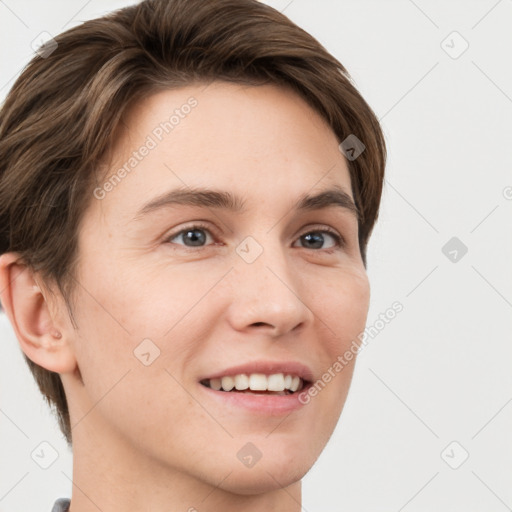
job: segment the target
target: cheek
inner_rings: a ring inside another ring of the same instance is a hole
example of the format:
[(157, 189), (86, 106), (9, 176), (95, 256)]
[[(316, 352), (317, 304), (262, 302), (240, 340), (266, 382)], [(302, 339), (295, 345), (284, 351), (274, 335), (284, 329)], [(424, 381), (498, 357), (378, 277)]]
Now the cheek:
[(196, 286), (198, 278), (193, 275), (173, 271), (168, 268), (159, 272), (145, 265), (133, 263), (115, 264), (115, 258), (102, 260), (101, 265), (90, 261), (86, 269), (82, 271), (80, 278), (81, 285), (78, 325), (87, 329), (94, 323), (92, 329), (98, 336), (105, 336), (105, 331), (109, 331), (114, 340), (123, 336), (133, 342), (147, 338), (156, 340), (161, 338), (200, 300), (203, 287)]
[[(137, 383), (132, 396), (129, 392), (125, 400), (132, 402), (146, 403), (154, 389), (167, 390), (172, 397), (173, 387), (178, 385), (165, 370), (169, 371), (180, 383), (185, 379), (187, 365), (198, 352), (200, 342), (217, 314), (210, 301), (202, 299), (219, 278), (198, 273), (173, 271), (157, 272), (147, 268), (139, 267), (138, 272), (109, 263), (103, 266), (91, 266), (80, 275), (82, 286), (78, 295), (76, 319), (79, 327), (76, 348), (78, 364), (92, 402), (97, 402), (121, 377), (118, 394), (130, 382)], [(202, 320), (197, 322), (198, 314)]]
[(325, 324), (328, 334), (327, 338), (329, 340), (327, 348), (332, 360), (345, 351), (351, 345), (353, 340), (357, 340), (360, 333), (364, 331), (369, 307), (370, 289), (366, 272), (359, 270), (347, 270), (336, 273), (336, 278), (331, 280), (329, 284), (324, 289), (315, 306), (320, 322)]
[(357, 356), (357, 349), (360, 344), (358, 337), (364, 330), (367, 318), (370, 295), (369, 283), (366, 272), (356, 269), (337, 271), (335, 279), (331, 279), (328, 284), (322, 290), (322, 294), (317, 296), (314, 310), (318, 320), (318, 324), (323, 333), (321, 340), (321, 353), (318, 359), (322, 361), (322, 374), (316, 383), (317, 393), (310, 399), (317, 401), (318, 410), (323, 412), (323, 429), (328, 432), (334, 429), (343, 408), (350, 386)]
[[(183, 315), (180, 307), (178, 313), (158, 316), (151, 307), (147, 308), (140, 304), (139, 298), (132, 300), (125, 295), (118, 296), (116, 291), (112, 289), (109, 313), (95, 300), (88, 296), (81, 299), (82, 308), (78, 324), (80, 328), (76, 342), (77, 361), (84, 384), (84, 394), (82, 398), (85, 409), (76, 416), (82, 417), (87, 413), (85, 420), (79, 428), (105, 428), (105, 432), (113, 429), (130, 438), (130, 442), (142, 449), (145, 445), (144, 439), (157, 439), (162, 442), (184, 432), (190, 434), (191, 428), (184, 425), (183, 411), (200, 412), (189, 395), (180, 388), (179, 382), (183, 382), (187, 361), (197, 349), (185, 332), (186, 322), (181, 323), (164, 338), (159, 335), (163, 331), (168, 331)], [(116, 320), (123, 318), (123, 313), (127, 319), (124, 325)], [(183, 422), (175, 420), (183, 418)]]

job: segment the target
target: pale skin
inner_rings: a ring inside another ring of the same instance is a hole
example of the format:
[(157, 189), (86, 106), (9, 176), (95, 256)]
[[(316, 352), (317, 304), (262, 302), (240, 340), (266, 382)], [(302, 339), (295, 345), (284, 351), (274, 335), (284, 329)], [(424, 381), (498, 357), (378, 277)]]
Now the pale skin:
[[(0, 257), (1, 300), (24, 353), (38, 365), (60, 374), (69, 404), (73, 441), (73, 467), (72, 512), (135, 510), (214, 512), (275, 510), (293, 512), (301, 510), (301, 481), (322, 451), (338, 421), (350, 387), (354, 361), (342, 370), (307, 404), (287, 415), (273, 416), (212, 403), (199, 382), (201, 377), (231, 366), (262, 359), (298, 361), (308, 366), (317, 380), (365, 329), (371, 290), (358, 246), (357, 219), (349, 209), (336, 206), (298, 212), (293, 207), (302, 195), (318, 193), (337, 185), (353, 198), (347, 162), (338, 147), (340, 141), (320, 115), (294, 93), (273, 85), (247, 86), (216, 82), (160, 92), (147, 97), (131, 110), (109, 160), (107, 177), (117, 170), (168, 115), (194, 95), (199, 104), (102, 200), (92, 197), (79, 231), (79, 271), (74, 310), (78, 328), (74, 329), (59, 292), (50, 295), (40, 277), (21, 265), (13, 252)], [(167, 190), (189, 187), (207, 187), (230, 192), (245, 201), (246, 212), (238, 213), (220, 208), (177, 205), (165, 207), (134, 220), (139, 208)], [(250, 265), (235, 251), (238, 245), (250, 235), (264, 250)], [(160, 355), (147, 367), (133, 353), (145, 338), (159, 348)], [(251, 469), (242, 464), (236, 454), (249, 441), (259, 448), (262, 457)], [(191, 246), (182, 231), (200, 221), (204, 245)], [(330, 228), (346, 240), (342, 248), (326, 230)], [(316, 246), (302, 236), (319, 232), (320, 241)]]

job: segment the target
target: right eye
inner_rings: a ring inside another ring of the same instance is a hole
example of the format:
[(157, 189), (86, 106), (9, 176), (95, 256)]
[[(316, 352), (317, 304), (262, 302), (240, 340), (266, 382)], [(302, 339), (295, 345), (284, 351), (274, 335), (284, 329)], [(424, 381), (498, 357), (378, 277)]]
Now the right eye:
[[(185, 243), (176, 245), (183, 245), (186, 247), (191, 248), (196, 247), (200, 248), (204, 247), (203, 243), (205, 242), (208, 237), (203, 234), (206, 233), (211, 234), (210, 230), (201, 224), (194, 224), (184, 228), (179, 231), (166, 237), (166, 243), (174, 243), (171, 240), (180, 239)], [(189, 243), (192, 245), (187, 245)]]

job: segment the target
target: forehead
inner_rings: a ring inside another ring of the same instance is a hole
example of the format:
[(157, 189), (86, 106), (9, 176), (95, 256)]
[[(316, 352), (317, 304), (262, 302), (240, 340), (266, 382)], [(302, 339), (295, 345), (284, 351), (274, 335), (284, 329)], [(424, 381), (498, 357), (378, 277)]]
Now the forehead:
[(326, 121), (296, 93), (287, 88), (275, 85), (251, 86), (220, 82), (209, 84), (197, 84), (171, 90), (158, 91), (137, 102), (124, 116), (118, 136), (106, 160), (99, 186), (110, 181), (109, 191), (102, 202), (102, 209), (118, 205), (133, 213), (152, 196), (167, 189), (179, 187), (210, 187), (228, 189), (244, 197), (281, 195), (296, 197), (313, 188), (317, 190), (339, 184), (350, 194), (350, 177), (346, 161), (338, 148), (339, 140)]

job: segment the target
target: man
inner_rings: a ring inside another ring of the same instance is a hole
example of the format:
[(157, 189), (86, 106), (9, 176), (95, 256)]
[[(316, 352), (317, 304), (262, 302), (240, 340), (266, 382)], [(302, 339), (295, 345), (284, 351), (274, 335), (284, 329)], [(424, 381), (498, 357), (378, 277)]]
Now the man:
[(62, 431), (73, 450), (73, 492), (71, 501), (57, 500), (53, 511), (126, 510), (301, 510), (301, 480), (324, 448), (339, 419), (350, 385), (355, 358), (344, 366), (339, 361), (364, 329), (371, 295), (366, 270), (366, 246), (378, 214), (385, 164), (385, 141), (373, 112), (351, 83), (345, 69), (312, 38), (277, 11), (254, 0), (175, 0), (142, 2), (67, 31), (56, 38), (57, 46), (46, 58), (36, 57), (15, 83), (3, 107), (0, 128), (0, 285), (2, 302), (30, 368), (44, 396), (56, 406)]

